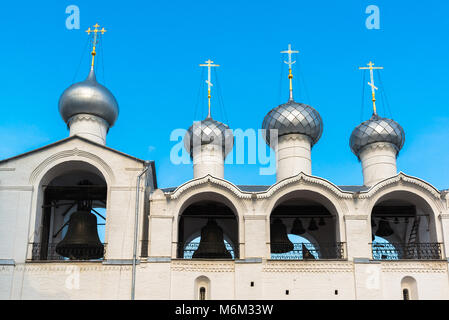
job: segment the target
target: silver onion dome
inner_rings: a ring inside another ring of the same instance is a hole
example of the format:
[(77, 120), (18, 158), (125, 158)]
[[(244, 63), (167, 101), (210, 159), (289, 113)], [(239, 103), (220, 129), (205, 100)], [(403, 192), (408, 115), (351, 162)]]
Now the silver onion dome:
[(64, 91), (59, 100), (59, 111), (63, 119), (67, 123), (74, 116), (78, 114), (89, 114), (97, 116), (105, 120), (112, 127), (117, 119), (119, 111), (118, 103), (112, 93), (105, 87), (97, 82), (93, 69), (92, 68), (86, 80), (72, 85)]
[(261, 128), (266, 130), (265, 142), (270, 146), (270, 129), (278, 129), (278, 137), (289, 134), (302, 134), (308, 136), (311, 140), (312, 146), (317, 143), (321, 136), (323, 131), (323, 122), (319, 113), (312, 107), (308, 105), (290, 100), (290, 101), (271, 110), (265, 117)]
[(350, 139), (350, 147), (353, 153), (359, 158), (362, 149), (367, 145), (378, 142), (385, 142), (393, 144), (399, 153), (403, 146), (405, 141), (405, 133), (402, 127), (398, 123), (391, 119), (379, 117), (376, 113), (371, 118), (357, 126), (352, 133)]
[(196, 122), (189, 128), (184, 138), (184, 143), (185, 149), (189, 152), (192, 158), (193, 150), (196, 145), (200, 145), (214, 144), (222, 146), (223, 150), (223, 154), (224, 158), (232, 149), (234, 144), (234, 137), (230, 129), (227, 125), (215, 120), (208, 116), (205, 120)]

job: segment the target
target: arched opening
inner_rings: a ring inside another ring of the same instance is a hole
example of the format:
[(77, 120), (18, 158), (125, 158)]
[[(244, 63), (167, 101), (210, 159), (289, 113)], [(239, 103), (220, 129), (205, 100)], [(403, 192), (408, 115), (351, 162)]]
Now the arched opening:
[(59, 165), (51, 169), (41, 181), (40, 188), (42, 202), (38, 207), (35, 232), (35, 239), (32, 245), (32, 260), (96, 260), (104, 258), (105, 246), (104, 241), (105, 235), (107, 188), (106, 182), (100, 171), (91, 165), (80, 161), (70, 161)]
[(203, 196), (190, 202), (182, 212), (179, 219), (177, 257), (183, 259), (235, 259), (239, 258), (238, 226), (238, 220), (234, 209), (219, 196), (210, 197), (204, 194)]
[(302, 191), (289, 194), (281, 198), (277, 203), (270, 217), (270, 236), (271, 258), (279, 260), (311, 260), (334, 259), (344, 259), (344, 243), (339, 242), (337, 211), (330, 201), (321, 195), (307, 191)]
[(204, 276), (199, 276), (195, 281), (195, 299), (198, 300), (210, 300), (210, 280), (208, 277)]
[(405, 300), (418, 300), (417, 286), (417, 282), (416, 281), (413, 277), (407, 276), (401, 280), (402, 299)]
[(436, 230), (433, 212), (429, 205), (421, 198), (411, 193), (407, 192), (397, 191), (386, 195), (379, 199), (372, 211), (371, 218), (373, 260), (382, 260), (431, 259), (437, 260), (441, 258), (441, 247), (436, 238)]

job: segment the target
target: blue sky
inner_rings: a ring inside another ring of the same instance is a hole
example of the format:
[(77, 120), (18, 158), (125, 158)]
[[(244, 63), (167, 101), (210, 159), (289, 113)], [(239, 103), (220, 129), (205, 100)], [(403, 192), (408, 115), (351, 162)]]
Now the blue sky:
[[(351, 0), (345, 1), (169, 1), (44, 1), (2, 2), (0, 20), (3, 48), (0, 52), (1, 69), (0, 90), (1, 115), (0, 120), (0, 158), (6, 158), (67, 137), (68, 131), (58, 112), (57, 104), (60, 94), (74, 81), (82, 81), (87, 75), (90, 61), (84, 30), (97, 22), (108, 29), (99, 58), (97, 78), (113, 92), (121, 106), (117, 124), (109, 131), (107, 145), (140, 158), (156, 161), (158, 180), (160, 187), (176, 186), (193, 177), (191, 165), (176, 166), (170, 163), (170, 150), (175, 144), (168, 139), (173, 129), (186, 128), (206, 114), (204, 99), (198, 104), (198, 92), (204, 81), (198, 64), (210, 58), (221, 65), (218, 73), (227, 121), (231, 128), (259, 129), (267, 111), (288, 100), (287, 81), (280, 79), (282, 67), (287, 72), (280, 53), (290, 43), (301, 52), (295, 70), (295, 99), (316, 107), (324, 121), (324, 134), (313, 150), (313, 173), (340, 185), (362, 183), (361, 167), (349, 148), (349, 137), (354, 127), (371, 116), (368, 94), (362, 111), (362, 72), (356, 69), (371, 60), (384, 67), (382, 79), (391, 112), (379, 102), (380, 115), (392, 117), (402, 125), (406, 133), (406, 142), (398, 160), (398, 170), (424, 179), (441, 189), (449, 188), (449, 131), (448, 92), (449, 22), (447, 18), (449, 3), (440, 0), (416, 1)], [(258, 164), (226, 166), (225, 177), (236, 184), (273, 184), (276, 176), (260, 176)], [(73, 4), (80, 7), (81, 30), (69, 30), (65, 28), (66, 7)], [(368, 30), (365, 26), (367, 5), (376, 5), (380, 8), (381, 30)], [(218, 120), (223, 121), (222, 112), (216, 102), (211, 113)]]

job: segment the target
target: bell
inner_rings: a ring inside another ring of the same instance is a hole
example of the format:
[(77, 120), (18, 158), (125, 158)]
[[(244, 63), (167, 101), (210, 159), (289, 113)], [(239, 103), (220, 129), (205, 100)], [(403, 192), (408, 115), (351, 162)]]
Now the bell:
[(325, 226), (326, 224), (324, 218), (325, 217), (321, 217), (318, 224), (320, 226)]
[(306, 260), (315, 260), (315, 256), (308, 250), (304, 244), (305, 243), (302, 243), (302, 247), (303, 259)]
[(104, 252), (104, 247), (99, 238), (97, 227), (97, 219), (95, 215), (88, 211), (84, 210), (79, 210), (72, 214), (70, 218), (67, 232), (63, 240), (58, 243), (55, 250), (61, 256), (69, 258), (72, 260), (86, 260), (103, 258)]
[(394, 224), (399, 224), (399, 220), (398, 217), (395, 217), (394, 222)]
[(306, 231), (303, 226), (301, 220), (298, 218), (296, 218), (293, 223), (293, 226), (291, 230), (291, 234), (297, 235), (301, 235), (305, 233)]
[(286, 227), (280, 219), (275, 219), (271, 225), (270, 239), (271, 245), (271, 253), (286, 253), (292, 251), (294, 247), (293, 243), (289, 240)]
[(379, 224), (378, 228), (376, 232), (376, 235), (382, 237), (386, 237), (391, 236), (394, 232), (390, 225), (388, 221), (384, 219), (379, 220)]
[(201, 230), (201, 239), (197, 250), (193, 254), (192, 258), (215, 259), (232, 259), (232, 255), (226, 248), (224, 241), (223, 232), (222, 228), (218, 226), (217, 222), (213, 219), (209, 219), (206, 225)]
[(308, 230), (310, 231), (314, 231), (318, 230), (318, 227), (314, 218), (312, 218), (309, 225)]

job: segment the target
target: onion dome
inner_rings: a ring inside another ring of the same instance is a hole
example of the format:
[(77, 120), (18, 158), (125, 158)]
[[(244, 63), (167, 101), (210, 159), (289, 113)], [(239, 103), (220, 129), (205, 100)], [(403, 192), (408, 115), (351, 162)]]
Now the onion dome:
[(312, 146), (317, 143), (321, 136), (323, 131), (323, 122), (319, 113), (312, 107), (302, 103), (298, 103), (291, 99), (286, 103), (281, 105), (271, 110), (265, 117), (261, 128), (266, 130), (265, 142), (270, 146), (270, 129), (277, 129), (279, 137), (289, 134), (302, 134), (307, 136), (310, 138)]
[(119, 113), (118, 103), (112, 93), (105, 87), (97, 82), (95, 74), (92, 68), (86, 80), (72, 85), (64, 91), (59, 100), (59, 111), (64, 121), (68, 123), (72, 117), (78, 114), (89, 114), (97, 116), (107, 121), (110, 127), (114, 125)]
[(362, 149), (366, 146), (370, 144), (379, 142), (390, 143), (395, 146), (398, 153), (403, 147), (405, 140), (405, 133), (402, 127), (398, 123), (391, 119), (379, 117), (376, 113), (371, 118), (357, 126), (352, 133), (350, 139), (350, 147), (353, 153), (359, 158)]
[(190, 153), (191, 157), (193, 156), (193, 149), (196, 144), (206, 145), (211, 144), (222, 146), (223, 150), (223, 156), (225, 157), (232, 150), (234, 142), (234, 137), (230, 129), (227, 125), (215, 120), (208, 116), (205, 120), (199, 122), (195, 122), (188, 130), (184, 138), (184, 145), (186, 150)]

